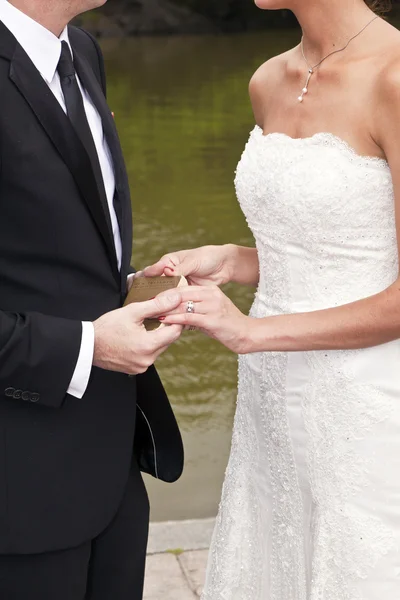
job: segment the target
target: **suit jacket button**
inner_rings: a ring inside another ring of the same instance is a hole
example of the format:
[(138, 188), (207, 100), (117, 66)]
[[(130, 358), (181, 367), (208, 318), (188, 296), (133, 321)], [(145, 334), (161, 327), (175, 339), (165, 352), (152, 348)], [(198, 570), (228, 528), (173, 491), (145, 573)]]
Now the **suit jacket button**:
[(14, 391), (15, 393), (15, 388), (11, 387), (10, 387), (5, 390), (5, 395), (8, 397), (13, 397)]
[(13, 398), (16, 399), (21, 399), (23, 393), (22, 390), (15, 390), (13, 394)]
[(40, 399), (40, 395), (37, 393), (32, 393), (30, 397), (30, 401), (33, 403), (35, 403), (39, 401)]
[(24, 391), (22, 394), (22, 400), (27, 401), (29, 401), (31, 399), (31, 395), (29, 391)]

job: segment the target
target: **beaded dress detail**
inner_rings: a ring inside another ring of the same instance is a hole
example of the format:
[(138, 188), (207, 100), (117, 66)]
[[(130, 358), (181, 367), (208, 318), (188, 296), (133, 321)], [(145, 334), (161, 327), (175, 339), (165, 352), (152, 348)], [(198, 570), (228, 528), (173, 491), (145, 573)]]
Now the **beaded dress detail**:
[[(396, 341), (377, 347), (359, 350), (253, 354), (239, 357), (239, 389), (231, 452), (211, 548), (203, 600), (400, 600), (400, 342)], [(350, 146), (332, 134), (322, 133), (306, 139), (294, 139), (282, 134), (263, 135), (261, 128), (254, 128), (237, 170), (236, 182), (237, 196), (254, 236), (260, 260), (260, 283), (250, 315), (256, 318), (282, 314), (313, 311), (343, 305), (383, 291), (398, 277), (398, 254), (395, 225), (393, 183), (388, 164), (383, 159), (359, 156)]]

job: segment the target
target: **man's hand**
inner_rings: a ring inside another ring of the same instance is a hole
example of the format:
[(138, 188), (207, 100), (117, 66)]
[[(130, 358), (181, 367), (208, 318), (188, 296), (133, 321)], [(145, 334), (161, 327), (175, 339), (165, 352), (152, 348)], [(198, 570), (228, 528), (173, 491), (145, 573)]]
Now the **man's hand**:
[(178, 307), (180, 303), (180, 298), (179, 294), (170, 293), (168, 297), (159, 297), (147, 302), (134, 303), (120, 309), (107, 313), (94, 322), (95, 341), (93, 365), (100, 368), (134, 375), (144, 373), (167, 348), (180, 337), (183, 328), (179, 324), (147, 332), (143, 324), (144, 319), (155, 317), (168, 313)]
[(184, 275), (188, 280), (189, 284), (202, 286), (209, 285), (222, 285), (232, 280), (235, 268), (237, 249), (234, 245), (229, 244), (221, 246), (206, 246), (198, 248), (171, 253), (164, 256), (156, 263), (136, 275), (143, 275), (147, 277), (153, 277), (163, 275), (169, 276), (178, 275)]

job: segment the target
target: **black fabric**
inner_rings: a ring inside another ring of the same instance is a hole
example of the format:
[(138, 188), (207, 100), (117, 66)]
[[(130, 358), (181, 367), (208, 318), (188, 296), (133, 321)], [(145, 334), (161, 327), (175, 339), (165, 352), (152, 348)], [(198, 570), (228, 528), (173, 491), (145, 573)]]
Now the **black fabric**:
[(162, 467), (179, 476), (182, 464), (182, 441), (170, 406), (154, 370), (150, 369), (151, 388), (141, 379), (93, 368), (86, 393), (81, 400), (66, 393), (78, 358), (81, 339), (81, 321), (93, 321), (106, 312), (120, 307), (124, 301), (132, 247), (132, 225), (128, 179), (115, 125), (103, 93), (98, 49), (86, 33), (73, 27), (69, 29), (75, 68), (81, 83), (99, 112), (114, 164), (118, 198), (122, 208), (122, 269), (118, 270), (113, 242), (98, 180), (88, 152), (67, 116), (28, 56), (5, 26), (0, 22), (0, 457), (0, 554), (37, 554), (77, 547), (97, 537), (112, 521), (120, 504), (130, 472), (135, 434), (137, 393), (144, 394), (143, 405), (154, 404), (161, 419), (154, 431), (156, 445), (161, 420), (164, 452)]
[(61, 86), (67, 110), (67, 114), (76, 132), (81, 139), (92, 161), (99, 163), (94, 142), (84, 107), (83, 98), (78, 85), (76, 77), (76, 73), (68, 43), (63, 40), (61, 54), (57, 69), (60, 79)]
[(70, 33), (77, 33), (77, 36), (74, 36), (74, 41), (79, 51), (79, 42), (82, 37), (88, 37), (93, 44), (90, 46), (86, 44), (85, 48), (85, 52), (101, 87), (105, 98), (107, 98), (107, 85), (105, 67), (101, 49), (95, 37), (87, 31), (81, 28), (70, 28)]
[(141, 600), (143, 593), (144, 572), (148, 530), (149, 506), (145, 487), (137, 467), (130, 477), (121, 506), (110, 525), (98, 537), (75, 548), (56, 552), (33, 555), (0, 555), (0, 596), (1, 600), (81, 600)]
[(125, 274), (129, 272), (132, 248), (132, 220), (131, 201), (129, 191), (129, 184), (121, 147), (113, 116), (108, 106), (102, 89), (99, 85), (103, 80), (104, 68), (103, 61), (96, 71), (101, 80), (97, 80), (88, 58), (88, 53), (81, 50), (89, 43), (92, 51), (91, 57), (93, 61), (98, 57), (99, 45), (94, 46), (91, 38), (84, 31), (74, 28), (70, 28), (70, 38), (77, 50), (74, 54), (74, 64), (80, 80), (90, 97), (101, 117), (105, 135), (114, 161), (114, 171), (116, 182), (116, 189), (114, 204), (121, 227), (122, 249), (121, 288), (126, 294), (126, 279)]
[(93, 172), (95, 176), (100, 198), (108, 228), (109, 239), (113, 249), (112, 257), (115, 262), (116, 257), (112, 226), (101, 168), (93, 136), (87, 118), (84, 106), (83, 98), (77, 82), (76, 73), (70, 49), (67, 42), (63, 40), (61, 54), (57, 69), (60, 77), (60, 82), (67, 110), (68, 117), (76, 133), (80, 139), (89, 157)]
[[(175, 482), (180, 476), (183, 470), (184, 454), (182, 442), (177, 425), (173, 424), (175, 420), (165, 392), (162, 387), (159, 377), (153, 366), (147, 372), (137, 378), (137, 431), (135, 439), (135, 452), (140, 464), (142, 471), (168, 482)], [(176, 443), (171, 444), (171, 434)], [(165, 427), (165, 422), (169, 422), (169, 428)], [(160, 405), (164, 407), (163, 411), (159, 409)], [(158, 402), (153, 401), (157, 396)]]
[(100, 164), (93, 137), (86, 115), (83, 99), (76, 77), (76, 73), (68, 43), (63, 40), (61, 54), (57, 69), (60, 77), (60, 81), (68, 116), (75, 131), (81, 140), (90, 158), (93, 170), (95, 171), (100, 193), (102, 197), (106, 196), (102, 177)]
[(89, 567), (87, 593), (86, 600), (141, 600), (143, 589), (149, 522), (149, 504), (147, 492), (137, 466), (133, 465), (132, 473), (129, 479), (125, 497), (116, 517), (106, 530), (93, 543)]

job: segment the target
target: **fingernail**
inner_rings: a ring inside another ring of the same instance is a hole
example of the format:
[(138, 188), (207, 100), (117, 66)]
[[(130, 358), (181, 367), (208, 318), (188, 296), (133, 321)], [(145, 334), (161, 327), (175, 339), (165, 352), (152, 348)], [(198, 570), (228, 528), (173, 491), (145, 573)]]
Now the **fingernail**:
[(159, 320), (160, 321), (164, 321), (166, 317), (162, 316), (164, 317), (159, 317), (158, 321)]

